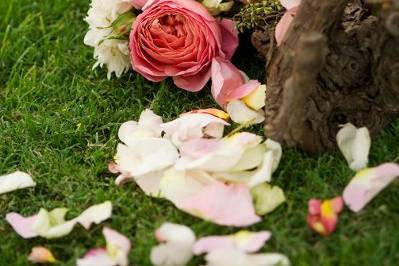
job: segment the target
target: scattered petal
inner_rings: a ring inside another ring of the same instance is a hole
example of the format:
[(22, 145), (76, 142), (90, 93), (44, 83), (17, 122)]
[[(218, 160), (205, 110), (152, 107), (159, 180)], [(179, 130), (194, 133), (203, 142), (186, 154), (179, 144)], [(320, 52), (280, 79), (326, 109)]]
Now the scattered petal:
[[(308, 215), (307, 220), (309, 227), (315, 231), (323, 236), (326, 236), (332, 233), (336, 229), (336, 225), (338, 221), (338, 214), (342, 211), (343, 207), (343, 201), (341, 197), (335, 197), (337, 198), (322, 201), (315, 199), (311, 199), (308, 204)], [(318, 210), (317, 207), (319, 206), (321, 207)]]
[(284, 8), (286, 8), (288, 10), (292, 8), (298, 7), (301, 3), (302, 0), (280, 0), (280, 2)]
[(279, 206), (286, 201), (286, 199), (283, 191), (280, 187), (276, 186), (272, 186), (268, 184), (264, 183), (257, 186), (251, 189), (251, 191), (255, 204), (256, 214), (260, 215), (264, 215), (273, 211)]
[(183, 266), (187, 264), (191, 259), (193, 255), (192, 252), (192, 247), (195, 242), (195, 235), (193, 231), (189, 228), (185, 226), (177, 224), (169, 223), (164, 223), (160, 228), (156, 230), (155, 235), (156, 239), (161, 243), (157, 246), (152, 248), (151, 253), (151, 262), (156, 266)]
[(243, 185), (227, 185), (220, 182), (215, 182), (212, 184), (206, 186), (197, 193), (192, 196), (185, 199), (181, 205), (181, 209), (193, 215), (220, 225), (233, 226), (247, 226), (256, 223), (260, 221), (260, 217), (256, 216), (254, 208), (252, 204), (252, 198), (248, 187)]
[(291, 265), (287, 257), (281, 254), (277, 253), (248, 254), (245, 253), (237, 249), (229, 249), (218, 249), (207, 254), (205, 258), (207, 262), (206, 266), (225, 266), (223, 265), (236, 266), (287, 266)]
[(55, 263), (56, 261), (55, 257), (54, 256), (51, 251), (46, 248), (41, 246), (38, 246), (33, 248), (28, 258), (29, 261), (35, 263), (43, 263), (41, 264), (50, 263)]
[(13, 191), (19, 189), (27, 188), (30, 187), (34, 187), (36, 184), (33, 180), (31, 176), (28, 174), (20, 171), (16, 171), (16, 172), (9, 174), (1, 176), (0, 177), (0, 194), (1, 194)]
[(369, 132), (366, 127), (358, 128), (349, 123), (342, 127), (337, 134), (337, 140), (338, 146), (348, 163), (350, 168), (355, 171), (358, 171), (367, 167), (368, 161), (368, 157), (371, 144), (371, 140)]
[(365, 169), (357, 173), (356, 175), (350, 182), (345, 189), (343, 193), (343, 198), (346, 204), (352, 211), (357, 212), (361, 210), (379, 193), (393, 181), (399, 176), (399, 165), (394, 163), (386, 163), (377, 167)]
[(111, 216), (112, 206), (110, 202), (105, 202), (105, 203), (92, 206), (85, 211), (79, 216), (74, 219), (67, 221), (65, 221), (66, 208), (57, 208), (49, 212), (42, 208), (36, 216), (24, 217), (16, 213), (9, 213), (5, 216), (7, 221), (19, 235), (25, 238), (32, 238), (38, 236), (50, 239), (64, 236), (70, 233), (77, 222), (81, 224), (88, 230), (92, 223), (98, 224)]
[(210, 236), (204, 237), (198, 240), (195, 244), (193, 248), (193, 253), (197, 255), (204, 253), (208, 253), (218, 249), (235, 248), (246, 253), (251, 253), (256, 252), (261, 249), (264, 245), (266, 241), (270, 239), (271, 235), (270, 231), (263, 231), (254, 233), (246, 231), (241, 231), (235, 234), (224, 236)]
[(118, 232), (107, 227), (104, 227), (103, 232), (107, 245), (107, 249), (101, 248), (95, 248), (88, 251), (85, 256), (77, 261), (77, 266), (128, 266), (128, 255), (130, 251), (131, 247), (131, 243), (129, 239), (123, 235)]
[(110, 218), (112, 214), (112, 203), (109, 201), (107, 201), (101, 204), (95, 205), (94, 205), (90, 207), (83, 212), (76, 218), (73, 220), (75, 220), (82, 225), (85, 229), (89, 229), (92, 223), (98, 224)]

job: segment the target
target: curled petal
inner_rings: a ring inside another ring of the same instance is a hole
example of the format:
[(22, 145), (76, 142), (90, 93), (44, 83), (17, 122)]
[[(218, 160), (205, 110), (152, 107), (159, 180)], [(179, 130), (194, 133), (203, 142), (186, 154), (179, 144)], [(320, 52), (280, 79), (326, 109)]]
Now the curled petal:
[(20, 171), (16, 171), (16, 172), (9, 174), (1, 176), (0, 177), (0, 194), (1, 194), (13, 191), (19, 189), (27, 188), (30, 187), (34, 187), (36, 184), (33, 180), (31, 176), (28, 174)]
[(221, 138), (224, 130), (224, 126), (229, 125), (226, 121), (220, 118), (210, 114), (206, 113), (202, 113), (198, 111), (194, 113), (187, 113), (182, 115), (178, 118), (170, 122), (162, 124), (161, 127), (165, 133), (166, 137), (171, 138), (172, 142), (177, 146), (181, 146), (184, 142), (204, 137)]
[(380, 192), (399, 176), (399, 165), (392, 163), (386, 163), (374, 168), (365, 169), (359, 172), (355, 176), (346, 187), (343, 194), (343, 198), (345, 203), (352, 211), (357, 212), (361, 210)]
[(264, 115), (265, 115), (263, 110), (260, 110), (256, 111), (249, 108), (246, 104), (239, 100), (231, 100), (227, 105), (227, 111), (229, 114), (232, 120), (233, 121), (240, 124), (258, 124), (263, 122), (265, 118)]
[(110, 218), (112, 214), (112, 203), (109, 201), (107, 201), (103, 203), (102, 204), (94, 205), (90, 207), (84, 211), (76, 218), (75, 217), (75, 221), (81, 224), (85, 229), (89, 229), (92, 223), (98, 224)]
[(266, 96), (266, 85), (259, 85), (256, 89), (242, 99), (245, 104), (251, 108), (255, 110), (259, 110), (265, 106)]
[(338, 220), (338, 214), (342, 211), (343, 207), (343, 202), (342, 197), (338, 197), (322, 201), (315, 199), (311, 199), (308, 203), (308, 213), (307, 220), (309, 227), (318, 233), (324, 236), (331, 234), (335, 230)]
[(364, 127), (360, 128), (356, 128), (353, 124), (348, 123), (341, 128), (337, 134), (337, 143), (339, 148), (343, 154), (349, 165), (352, 170), (357, 171), (367, 167), (368, 161), (368, 157), (371, 144), (371, 140), (370, 135), (368, 129)]

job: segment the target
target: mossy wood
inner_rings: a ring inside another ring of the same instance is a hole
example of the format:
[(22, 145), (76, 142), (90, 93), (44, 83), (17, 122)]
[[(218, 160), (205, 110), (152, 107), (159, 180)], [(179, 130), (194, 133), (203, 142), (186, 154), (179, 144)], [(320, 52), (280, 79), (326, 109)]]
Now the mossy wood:
[[(373, 136), (399, 115), (399, 0), (377, 1), (372, 7), (359, 0), (346, 1), (342, 0), (302, 0), (301, 6), (288, 31), (282, 44), (277, 47), (271, 34), (275, 30), (269, 26), (256, 29), (252, 36), (253, 43), (266, 60), (266, 77), (267, 89), (265, 133), (268, 137), (291, 146), (295, 146), (311, 153), (334, 149), (336, 146), (335, 137), (340, 125), (349, 122), (359, 126), (367, 126)], [(370, 14), (376, 7), (379, 8), (377, 15)]]

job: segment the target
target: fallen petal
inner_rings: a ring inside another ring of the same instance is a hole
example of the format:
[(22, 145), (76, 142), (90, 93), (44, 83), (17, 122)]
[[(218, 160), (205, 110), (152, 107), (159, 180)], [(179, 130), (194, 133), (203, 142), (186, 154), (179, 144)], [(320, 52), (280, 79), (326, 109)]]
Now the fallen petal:
[(371, 140), (370, 135), (368, 129), (364, 127), (360, 128), (356, 128), (353, 124), (348, 123), (341, 128), (337, 134), (336, 138), (338, 146), (348, 163), (350, 168), (355, 171), (357, 171), (367, 167), (368, 161), (369, 152), (371, 144)]
[(268, 184), (264, 183), (251, 189), (251, 192), (254, 199), (255, 205), (256, 214), (260, 215), (264, 215), (273, 211), (279, 206), (286, 201), (286, 199), (283, 191), (280, 187), (276, 186), (272, 186)]
[(54, 263), (57, 261), (56, 260), (51, 251), (46, 248), (41, 246), (38, 246), (33, 248), (28, 258), (29, 261), (35, 263), (43, 263), (41, 264), (50, 263)]
[(191, 259), (193, 255), (192, 252), (192, 247), (195, 242), (195, 234), (189, 227), (182, 225), (170, 223), (164, 223), (161, 227), (156, 230), (155, 235), (156, 239), (162, 243), (157, 246), (152, 248), (151, 253), (151, 261), (154, 265), (159, 266), (183, 266), (187, 264)]
[(6, 216), (6, 220), (16, 232), (18, 234), (22, 237), (27, 239), (28, 238), (32, 238), (38, 236), (38, 234), (37, 233), (33, 231), (32, 226), (35, 222), (37, 218), (37, 214), (29, 217), (24, 217), (17, 213), (8, 213)]
[(394, 163), (386, 163), (377, 167), (365, 169), (359, 172), (355, 176), (346, 187), (343, 193), (343, 198), (345, 203), (352, 211), (357, 212), (361, 210), (379, 193), (393, 181), (399, 176), (399, 165)]
[(266, 241), (270, 239), (271, 235), (270, 231), (263, 231), (254, 233), (246, 231), (241, 231), (235, 234), (224, 236), (210, 236), (204, 237), (198, 240), (195, 244), (193, 248), (194, 254), (199, 255), (203, 253), (208, 253), (218, 249), (235, 248), (246, 253), (252, 253), (257, 251), (263, 247)]
[(83, 212), (77, 217), (74, 220), (82, 225), (85, 229), (89, 229), (92, 223), (98, 224), (110, 218), (112, 214), (112, 203), (109, 201), (107, 201), (103, 203), (102, 204), (94, 205), (90, 207)]
[(16, 171), (16, 172), (9, 174), (1, 176), (0, 177), (0, 194), (1, 194), (13, 191), (19, 189), (27, 188), (30, 187), (34, 187), (36, 184), (33, 180), (31, 176), (28, 174), (20, 171)]
[(252, 203), (252, 198), (248, 187), (243, 185), (226, 185), (220, 182), (214, 182), (213, 184), (206, 186), (196, 194), (184, 200), (181, 205), (181, 209), (193, 215), (220, 225), (231, 226), (247, 226), (256, 223), (260, 221), (260, 217), (256, 216), (253, 204)]

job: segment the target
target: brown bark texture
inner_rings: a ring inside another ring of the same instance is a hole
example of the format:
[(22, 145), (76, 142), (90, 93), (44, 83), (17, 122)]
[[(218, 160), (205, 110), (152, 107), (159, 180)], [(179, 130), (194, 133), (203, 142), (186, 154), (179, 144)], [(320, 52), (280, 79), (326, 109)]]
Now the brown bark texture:
[[(266, 60), (267, 85), (265, 135), (270, 138), (284, 143), (289, 146), (295, 146), (311, 153), (316, 153), (337, 148), (335, 137), (340, 125), (350, 122), (359, 127), (366, 126), (373, 136), (399, 115), (399, 4), (397, 0), (379, 1), (372, 5), (368, 5), (361, 0), (303, 0), (281, 46), (277, 47), (271, 34), (275, 29), (266, 28), (256, 30), (252, 36), (253, 43)], [(372, 15), (371, 10), (378, 7), (378, 15)]]

